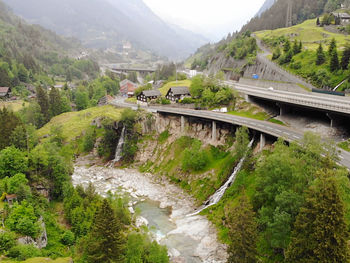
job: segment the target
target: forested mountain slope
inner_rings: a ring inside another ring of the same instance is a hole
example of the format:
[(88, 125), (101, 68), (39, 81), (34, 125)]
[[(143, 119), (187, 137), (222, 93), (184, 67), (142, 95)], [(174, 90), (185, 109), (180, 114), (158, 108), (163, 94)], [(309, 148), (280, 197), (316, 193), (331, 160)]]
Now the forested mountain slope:
[(139, 48), (156, 52), (159, 54), (175, 58), (186, 56), (195, 50), (199, 46), (205, 43), (206, 39), (198, 35), (192, 33), (189, 38), (185, 33), (174, 30), (157, 16), (140, 0), (125, 1), (115, 0), (90, 0), (88, 3), (83, 0), (65, 0), (61, 1), (31, 0), (24, 1), (20, 0), (4, 0), (8, 5), (12, 7), (16, 14), (20, 15), (32, 23), (37, 23), (66, 36), (74, 36), (82, 40), (85, 46), (97, 48), (112, 48), (121, 49), (123, 45), (126, 41), (131, 41), (133, 45)]
[[(349, 7), (350, 1), (348, 0), (292, 0), (292, 21), (293, 25), (298, 24), (308, 19), (317, 17), (324, 12), (328, 12), (336, 10), (342, 3)], [(253, 18), (244, 26), (242, 28), (242, 32), (248, 30), (252, 31), (256, 31), (268, 29), (274, 29), (284, 27), (286, 26), (286, 20), (287, 16), (288, 4), (289, 0), (278, 0), (272, 5), (270, 9), (260, 15)]]

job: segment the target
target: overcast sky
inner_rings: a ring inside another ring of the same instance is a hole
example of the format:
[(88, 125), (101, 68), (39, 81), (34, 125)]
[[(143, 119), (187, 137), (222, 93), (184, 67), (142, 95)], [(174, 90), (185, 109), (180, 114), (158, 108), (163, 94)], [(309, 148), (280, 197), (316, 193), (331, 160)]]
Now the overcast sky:
[(218, 40), (229, 33), (240, 29), (248, 20), (254, 16), (263, 4), (265, 0), (143, 0), (153, 11), (166, 21), (179, 25), (187, 29), (198, 32), (212, 40)]

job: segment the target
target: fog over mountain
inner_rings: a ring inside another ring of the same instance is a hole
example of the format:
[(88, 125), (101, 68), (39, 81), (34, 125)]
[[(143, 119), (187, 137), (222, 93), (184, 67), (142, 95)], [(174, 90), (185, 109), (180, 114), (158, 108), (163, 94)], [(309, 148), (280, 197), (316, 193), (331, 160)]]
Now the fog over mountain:
[(276, 1), (277, 0), (266, 0), (256, 15), (256, 16), (260, 16), (262, 13), (271, 8)]
[(82, 41), (85, 46), (95, 48), (105, 48), (120, 47), (124, 42), (129, 41), (135, 46), (140, 49), (153, 51), (160, 55), (167, 56), (172, 59), (178, 59), (183, 58), (194, 52), (198, 47), (208, 41), (207, 39), (202, 36), (164, 22), (147, 7), (142, 0), (71, 0), (4, 0), (4, 2), (12, 8), (15, 13), (21, 16), (31, 23), (39, 24), (56, 32), (63, 35), (76, 37)]

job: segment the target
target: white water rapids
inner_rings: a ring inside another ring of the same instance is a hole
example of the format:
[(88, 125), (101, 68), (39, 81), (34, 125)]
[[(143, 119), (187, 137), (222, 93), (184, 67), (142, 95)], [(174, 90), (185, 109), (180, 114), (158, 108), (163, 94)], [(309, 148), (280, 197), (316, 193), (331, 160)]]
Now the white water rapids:
[(143, 221), (147, 223), (159, 243), (167, 246), (171, 258), (171, 262), (180, 263), (222, 263), (226, 262), (227, 256), (225, 246), (218, 241), (216, 229), (204, 216), (196, 215), (190, 217), (186, 216), (195, 209), (194, 200), (179, 187), (170, 183), (166, 178), (159, 178), (150, 174), (143, 174), (133, 169), (117, 169), (95, 166), (89, 166), (89, 161), (86, 156), (85, 159), (78, 160), (72, 178), (74, 187), (79, 184), (85, 187), (91, 182), (95, 187), (97, 192), (103, 196), (109, 191), (114, 192), (123, 192), (129, 195), (132, 200), (129, 204), (129, 208), (132, 212), (134, 209), (141, 210), (137, 221)]

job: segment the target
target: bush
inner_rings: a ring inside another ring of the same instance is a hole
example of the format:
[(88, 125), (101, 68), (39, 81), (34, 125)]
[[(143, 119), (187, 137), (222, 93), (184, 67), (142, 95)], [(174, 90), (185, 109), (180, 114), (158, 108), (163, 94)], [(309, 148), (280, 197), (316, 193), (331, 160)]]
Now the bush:
[(1, 232), (0, 235), (0, 253), (2, 253), (2, 254), (6, 251), (7, 251), (16, 245), (16, 241), (15, 239), (16, 237), (14, 233), (10, 232)]
[(156, 101), (157, 105), (158, 104), (166, 105), (171, 103), (170, 100), (169, 100), (165, 98), (161, 97), (162, 98), (158, 98)]
[(70, 246), (74, 244), (75, 240), (75, 238), (74, 233), (69, 230), (68, 230), (64, 232), (61, 237), (61, 242), (65, 245)]
[(15, 174), (28, 172), (27, 171), (28, 167), (28, 162), (24, 152), (23, 152), (12, 146), (4, 149), (0, 152), (0, 178), (3, 178), (7, 176), (10, 177), (14, 176)]
[(195, 103), (195, 100), (191, 98), (185, 98), (179, 101), (181, 104), (191, 104)]
[(32, 245), (18, 245), (11, 248), (8, 254), (9, 257), (14, 258), (21, 261), (25, 260), (30, 258), (42, 256), (40, 250)]
[(93, 150), (96, 139), (96, 132), (94, 128), (89, 128), (91, 129), (88, 129), (84, 137), (83, 146), (83, 151), (85, 152), (89, 152)]
[(185, 171), (191, 171), (189, 170), (198, 171), (203, 170), (209, 160), (205, 152), (201, 150), (201, 142), (197, 140), (195, 141), (194, 141), (191, 148), (187, 148), (184, 152), (184, 154), (182, 162), (182, 169)]

